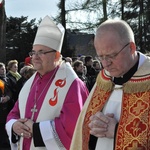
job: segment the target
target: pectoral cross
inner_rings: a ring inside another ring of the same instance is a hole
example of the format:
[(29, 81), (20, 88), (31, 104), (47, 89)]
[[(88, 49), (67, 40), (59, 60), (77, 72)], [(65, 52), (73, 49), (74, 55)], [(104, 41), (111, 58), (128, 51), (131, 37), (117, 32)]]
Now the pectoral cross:
[(34, 104), (34, 106), (31, 110), (32, 113), (31, 120), (35, 119), (34, 118), (35, 111), (36, 112), (39, 110), (37, 109), (36, 108), (36, 104)]

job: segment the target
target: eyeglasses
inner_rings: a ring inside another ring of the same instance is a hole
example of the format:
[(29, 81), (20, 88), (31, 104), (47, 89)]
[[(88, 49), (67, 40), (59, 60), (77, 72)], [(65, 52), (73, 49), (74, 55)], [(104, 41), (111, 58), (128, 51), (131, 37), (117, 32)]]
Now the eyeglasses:
[(55, 52), (57, 52), (55, 50), (51, 50), (49, 51), (39, 51), (37, 52), (33, 51), (29, 52), (29, 56), (31, 57), (36, 55), (39, 56), (39, 57), (44, 55), (48, 53)]
[(108, 61), (112, 61), (120, 54), (118, 53), (122, 53), (120, 52), (125, 49), (125, 47), (129, 45), (131, 43), (127, 43), (120, 51), (113, 55), (100, 56), (96, 56), (96, 60), (97, 59), (101, 62), (104, 60)]

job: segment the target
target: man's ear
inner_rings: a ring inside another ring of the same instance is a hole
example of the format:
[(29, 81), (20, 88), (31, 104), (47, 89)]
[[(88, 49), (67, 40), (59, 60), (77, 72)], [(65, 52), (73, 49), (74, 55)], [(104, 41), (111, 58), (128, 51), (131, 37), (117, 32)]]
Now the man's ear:
[(61, 58), (60, 57), (60, 53), (57, 51), (56, 50), (55, 57), (57, 59)]
[(130, 47), (132, 55), (136, 50), (136, 46), (134, 42), (130, 42)]

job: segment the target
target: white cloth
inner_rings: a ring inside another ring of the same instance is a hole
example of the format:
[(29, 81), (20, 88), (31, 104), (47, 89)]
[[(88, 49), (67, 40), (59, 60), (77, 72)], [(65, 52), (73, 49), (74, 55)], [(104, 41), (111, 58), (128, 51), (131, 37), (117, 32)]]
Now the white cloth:
[[(122, 86), (120, 85), (115, 85), (114, 90), (111, 95), (108, 101), (103, 110), (104, 115), (105, 114), (109, 113), (113, 113), (115, 118), (116, 118), (118, 122), (120, 118), (121, 109), (122, 99), (122, 94), (123, 94), (122, 90)], [(96, 150), (100, 150), (99, 149), (101, 146), (101, 150), (113, 150), (114, 139), (104, 138), (98, 138), (97, 144), (96, 146)]]

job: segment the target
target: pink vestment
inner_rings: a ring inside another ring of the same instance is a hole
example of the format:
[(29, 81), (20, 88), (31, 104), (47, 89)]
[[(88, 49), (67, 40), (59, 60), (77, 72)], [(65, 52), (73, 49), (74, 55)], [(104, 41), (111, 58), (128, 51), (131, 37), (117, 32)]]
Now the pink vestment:
[[(88, 95), (88, 92), (86, 87), (82, 81), (78, 78), (75, 78), (70, 87), (68, 91), (64, 100), (60, 113), (61, 114), (57, 117), (54, 116), (55, 129), (58, 135), (61, 142), (66, 149), (69, 150), (70, 145), (72, 137), (76, 123), (78, 116), (85, 101)], [(51, 85), (52, 81), (48, 82), (50, 78), (53, 74), (55, 70), (53, 70), (45, 75), (41, 78), (40, 78), (38, 73), (36, 73), (35, 78), (32, 84), (29, 95), (27, 101), (25, 110), (25, 114), (24, 118), (31, 118), (32, 113), (31, 110), (32, 109), (34, 105), (35, 93), (36, 92), (37, 105), (37, 109), (40, 110), (41, 107), (45, 96), (47, 92), (50, 85)], [(7, 117), (7, 122), (11, 120), (12, 119), (19, 119), (20, 117), (19, 102), (21, 101), (17, 101), (14, 107)], [(23, 142), (23, 150), (29, 150), (30, 148), (31, 139), (25, 139), (24, 137)], [(39, 110), (34, 116), (35, 123), (37, 118)], [(47, 83), (49, 85), (46, 87)]]

